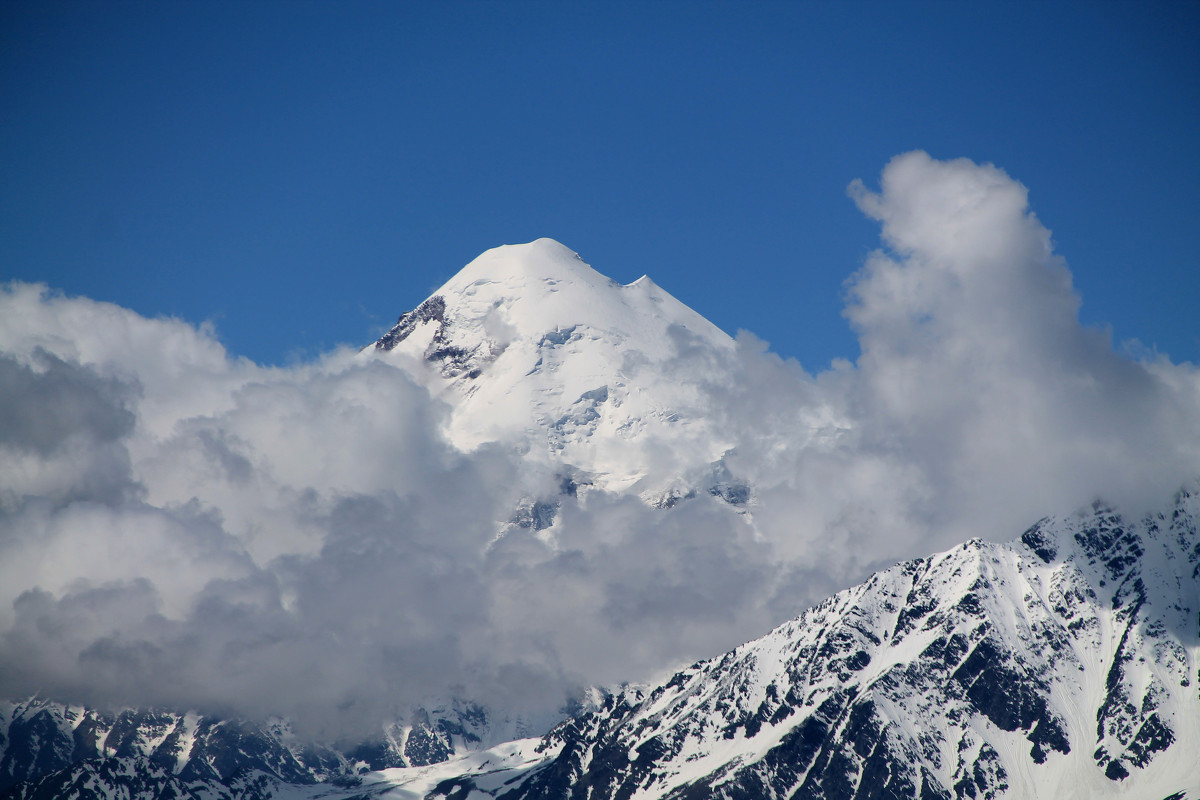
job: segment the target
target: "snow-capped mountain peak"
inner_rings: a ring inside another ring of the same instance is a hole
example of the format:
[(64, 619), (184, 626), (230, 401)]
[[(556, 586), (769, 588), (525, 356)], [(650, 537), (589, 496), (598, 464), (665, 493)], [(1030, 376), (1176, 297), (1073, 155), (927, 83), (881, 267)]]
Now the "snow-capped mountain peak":
[[(706, 425), (701, 381), (706, 377), (703, 362), (715, 363), (733, 354), (733, 339), (644, 276), (624, 286), (592, 269), (574, 251), (549, 238), (527, 244), (498, 247), (481, 254), (379, 339), (370, 353), (406, 365), (427, 378), (429, 388), (454, 408), (448, 432), (453, 442), (466, 451), (493, 440), (513, 446), (588, 483), (610, 489), (634, 489), (650, 497), (683, 479), (688, 470), (710, 470), (730, 445)], [(677, 468), (665, 474), (650, 475), (654, 453), (673, 452)]]
[(468, 326), (477, 322), (489, 334), (505, 343), (504, 332), (511, 337), (539, 337), (549, 332), (581, 326), (620, 334), (653, 351), (659, 349), (656, 334), (666, 325), (679, 325), (719, 347), (731, 344), (729, 337), (701, 316), (658, 287), (647, 275), (624, 286), (592, 269), (578, 254), (553, 239), (543, 238), (527, 244), (496, 247), (481, 254), (430, 296), (444, 298), (458, 325)]

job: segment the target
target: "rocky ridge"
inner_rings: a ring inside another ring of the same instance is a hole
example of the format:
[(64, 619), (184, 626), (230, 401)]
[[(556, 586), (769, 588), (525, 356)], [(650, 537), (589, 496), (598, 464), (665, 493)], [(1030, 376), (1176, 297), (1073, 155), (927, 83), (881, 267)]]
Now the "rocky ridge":
[(178, 796), (269, 797), (282, 785), (339, 784), (365, 771), (426, 766), (487, 745), (491, 722), (485, 710), (469, 704), (450, 704), (416, 712), (410, 722), (398, 721), (367, 741), (318, 744), (295, 734), (285, 719), (259, 723), (187, 713), (129, 709), (111, 712), (33, 698), (25, 702), (0, 704), (0, 797), (64, 797), (72, 787), (93, 787), (80, 797), (155, 796), (169, 790)]
[(468, 789), (501, 798), (819, 798), (1182, 797), (1200, 790), (1200, 768), (1192, 757), (1200, 743), (1198, 615), (1200, 611), (1200, 496), (1183, 491), (1170, 511), (1131, 522), (1102, 505), (1078, 515), (1043, 520), (1009, 544), (972, 540), (946, 553), (905, 562), (829, 599), (764, 637), (711, 661), (696, 663), (655, 688), (630, 690), (554, 730), (535, 746), (542, 760), (504, 773), (451, 777), (432, 787), (429, 797), (463, 797)]

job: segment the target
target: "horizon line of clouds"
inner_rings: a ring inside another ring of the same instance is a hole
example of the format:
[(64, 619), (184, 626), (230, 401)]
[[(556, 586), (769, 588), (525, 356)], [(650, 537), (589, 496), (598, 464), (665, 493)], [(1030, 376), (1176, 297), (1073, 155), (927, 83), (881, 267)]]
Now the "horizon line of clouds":
[[(443, 434), (454, 410), (434, 397), (418, 375), (345, 347), (290, 367), (264, 367), (226, 353), (211, 326), (155, 317), (29, 284), (7, 284), (0, 298), (0, 696), (36, 692), (90, 704), (154, 705), (250, 716), (286, 715), (315, 736), (363, 732), (430, 698), (464, 695), (548, 725), (581, 686), (643, 680), (751, 639), (875, 569), (974, 537), (1011, 538), (1045, 514), (1070, 512), (1103, 495), (1132, 514), (1161, 507), (1180, 486), (1200, 476), (1200, 370), (1162, 357), (1139, 361), (1114, 350), (1108, 333), (1078, 323), (1079, 296), (1047, 230), (1028, 209), (1027, 189), (996, 167), (913, 152), (891, 159), (875, 193), (856, 180), (848, 191), (863, 213), (880, 223), (883, 243), (848, 280), (845, 316), (860, 340), (861, 357), (811, 374), (743, 331), (732, 354), (680, 351), (668, 378), (697, 384), (710, 422), (736, 443), (723, 466), (753, 488), (752, 516), (705, 494), (662, 511), (633, 496), (598, 491), (563, 501), (554, 545), (520, 529), (496, 539), (497, 526), (526, 498), (551, 495), (558, 485), (553, 466), (500, 442), (462, 453)], [(663, 466), (688, 475), (713, 465), (677, 463)]]

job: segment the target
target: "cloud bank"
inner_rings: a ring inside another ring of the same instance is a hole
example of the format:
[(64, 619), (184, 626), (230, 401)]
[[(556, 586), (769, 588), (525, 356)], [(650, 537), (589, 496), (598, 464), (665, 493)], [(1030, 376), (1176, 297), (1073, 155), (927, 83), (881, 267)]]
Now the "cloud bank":
[(152, 705), (249, 716), (285, 714), (314, 735), (360, 733), (433, 697), (468, 696), (546, 723), (580, 686), (641, 679), (743, 642), (880, 566), (977, 536), (1010, 539), (1043, 514), (1069, 511), (1101, 496), (1136, 514), (1156, 506), (1200, 473), (1200, 370), (1162, 358), (1139, 362), (1115, 351), (1106, 331), (1081, 327), (1070, 273), (1028, 205), (1026, 189), (994, 166), (934, 159), (917, 151), (889, 162), (876, 192), (855, 181), (849, 192), (862, 211), (882, 225), (882, 245), (847, 282), (846, 318), (859, 337), (862, 356), (811, 375), (743, 333), (735, 355), (681, 352), (674, 370), (708, 375), (702, 407), (736, 445), (725, 461), (731, 473), (755, 488), (750, 514), (710, 496), (655, 510), (635, 497), (597, 491), (562, 506), (554, 545), (522, 528), (496, 540), (497, 525), (555, 480), (500, 442), (463, 454), (442, 436), (449, 410), (405, 370), (343, 349), (294, 368), (266, 368), (227, 355), (211, 330), (17, 283), (0, 292), (0, 696), (44, 695), (98, 705)]

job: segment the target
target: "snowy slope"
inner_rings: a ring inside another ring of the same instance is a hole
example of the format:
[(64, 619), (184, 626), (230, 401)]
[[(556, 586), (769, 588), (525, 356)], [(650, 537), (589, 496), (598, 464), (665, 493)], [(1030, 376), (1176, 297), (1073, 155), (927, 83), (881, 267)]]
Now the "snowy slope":
[(1074, 798), (1200, 796), (1200, 707), (1197, 615), (1200, 610), (1200, 495), (1183, 493), (1173, 509), (1142, 521), (1129, 522), (1105, 508), (1040, 522), (1015, 542), (997, 545), (974, 540), (942, 554), (903, 563), (835, 596), (764, 637), (711, 661), (698, 663), (651, 690), (628, 690), (598, 710), (564, 724), (543, 739), (544, 763), (531, 769), (526, 763), (506, 774), (468, 775), (443, 783), (432, 796), (450, 796), (469, 788), (473, 797), (701, 798), (1032, 797)]
[(652, 500), (695, 479), (689, 472), (709, 473), (731, 445), (707, 421), (699, 388), (708, 372), (733, 353), (731, 338), (645, 277), (623, 286), (599, 274), (563, 245), (546, 238), (529, 244), (499, 247), (483, 253), (414, 310), (401, 316), (396, 325), (361, 356), (386, 358), (424, 376), (429, 388), (454, 408), (449, 430), (452, 441), (466, 451), (493, 440), (521, 448), (529, 457), (585, 486), (637, 491)]

